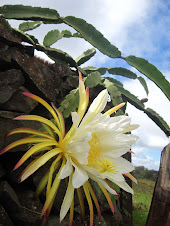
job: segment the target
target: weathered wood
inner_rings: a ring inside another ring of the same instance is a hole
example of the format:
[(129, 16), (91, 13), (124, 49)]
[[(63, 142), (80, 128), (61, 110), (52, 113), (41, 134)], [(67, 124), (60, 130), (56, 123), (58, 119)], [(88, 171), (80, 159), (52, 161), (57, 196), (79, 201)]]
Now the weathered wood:
[(170, 144), (163, 149), (161, 156), (161, 162), (157, 180), (154, 191), (151, 205), (147, 221), (146, 226), (166, 226), (170, 225)]
[[(132, 194), (127, 192), (122, 189), (121, 188), (120, 198), (121, 214), (122, 212), (123, 221), (122, 225), (125, 226), (131, 226), (133, 225), (132, 210)], [(126, 153), (123, 157), (129, 161), (130, 162), (132, 161), (131, 157), (131, 153)], [(125, 177), (126, 181), (131, 188), (132, 186), (132, 182), (129, 178)]]

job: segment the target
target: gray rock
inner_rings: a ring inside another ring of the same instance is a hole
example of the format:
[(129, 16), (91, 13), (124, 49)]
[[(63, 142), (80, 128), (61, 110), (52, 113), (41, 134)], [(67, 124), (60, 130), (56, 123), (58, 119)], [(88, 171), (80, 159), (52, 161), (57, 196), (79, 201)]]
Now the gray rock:
[(0, 104), (1, 104), (5, 103), (20, 86), (24, 84), (24, 78), (21, 72), (21, 71), (14, 69), (10, 69), (12, 70), (8, 70), (4, 72), (1, 72), (0, 75)]
[(5, 177), (6, 171), (1, 163), (0, 164), (0, 180), (4, 175)]
[[(11, 59), (10, 55), (6, 54), (7, 50), (8, 52), (9, 46), (5, 44), (4, 45), (0, 45), (0, 53), (1, 51), (0, 62), (1, 70), (3, 70), (5, 66), (7, 66), (11, 64)], [(6, 67), (6, 71), (8, 69), (10, 69)]]
[(13, 94), (9, 100), (2, 105), (1, 104), (1, 109), (9, 111), (19, 112), (26, 113), (30, 113), (38, 104), (38, 102), (22, 94), (22, 92), (29, 92), (29, 90), (22, 86), (14, 93)]
[[(6, 146), (11, 143), (19, 139), (23, 138), (27, 136), (27, 134), (20, 134), (12, 135), (6, 138), (5, 139), (5, 135), (9, 130), (20, 127), (25, 127), (29, 128), (38, 129), (41, 127), (41, 124), (37, 122), (33, 121), (24, 121), (14, 120), (12, 119), (18, 116), (22, 114), (21, 113), (6, 111), (0, 111), (0, 126), (1, 130), (0, 135), (0, 150), (1, 150)], [(26, 151), (27, 149), (27, 145), (23, 145), (11, 150), (15, 151), (17, 150), (20, 151)]]
[(9, 198), (9, 202), (11, 202), (11, 204), (12, 206), (15, 202), (15, 205), (18, 205), (19, 207), (20, 204), (17, 196), (15, 192), (12, 188), (8, 183), (9, 182), (3, 181), (1, 181), (0, 184), (0, 192), (1, 204), (4, 206), (8, 206), (9, 203), (5, 201), (7, 201)]
[(48, 67), (44, 64), (40, 62), (34, 60), (34, 58), (30, 57), (26, 54), (22, 54), (21, 52), (14, 48), (13, 48), (10, 54), (11, 54), (11, 58), (16, 61), (18, 65), (20, 65), (32, 81), (34, 84), (45, 96), (47, 98), (51, 101), (56, 102), (56, 98), (60, 92), (62, 80), (59, 76)]
[(3, 226), (13, 226), (14, 225), (6, 212), (2, 205), (0, 205), (0, 225)]
[[(53, 215), (49, 216), (48, 220), (47, 221), (46, 226), (55, 226), (53, 225), (62, 226), (68, 226), (69, 218), (69, 210), (68, 212), (64, 219), (60, 222), (60, 220), (59, 215)], [(85, 224), (81, 223), (80, 216), (77, 216), (74, 212), (73, 224), (71, 225), (76, 226), (88, 225), (90, 224)]]
[[(2, 181), (1, 183), (0, 181), (0, 200), (1, 204), (7, 212), (7, 213), (14, 223), (14, 224), (19, 226), (22, 225), (28, 225), (26, 226), (33, 225), (39, 225), (40, 223), (39, 213), (36, 212), (31, 210), (24, 206), (24, 207), (21, 205), (15, 192), (12, 188), (6, 181)], [(26, 199), (27, 197), (28, 196), (23, 197)]]
[(64, 219), (63, 219), (61, 223), (60, 222), (59, 216), (54, 216), (54, 215), (50, 217), (49, 217), (47, 221), (46, 226), (52, 226), (56, 225), (67, 226), (68, 225), (68, 221), (69, 219), (67, 215)]
[[(61, 207), (66, 191), (66, 185), (64, 180), (61, 180), (60, 186), (59, 186), (55, 200), (53, 206), (52, 211), (57, 212), (55, 213), (59, 213)], [(34, 182), (36, 187), (37, 187), (40, 181), (45, 174), (49, 168), (48, 168), (45, 166), (44, 166), (40, 168), (42, 169), (40, 171), (39, 169), (36, 173), (35, 172), (32, 176)], [(46, 195), (46, 188), (41, 195), (41, 197), (44, 203), (45, 203)], [(56, 175), (55, 172), (54, 175)]]

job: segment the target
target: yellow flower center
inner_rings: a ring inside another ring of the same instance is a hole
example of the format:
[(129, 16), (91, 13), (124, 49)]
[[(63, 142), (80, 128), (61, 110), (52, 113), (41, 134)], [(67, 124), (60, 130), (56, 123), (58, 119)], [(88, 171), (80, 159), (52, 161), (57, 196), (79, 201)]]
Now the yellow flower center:
[(88, 166), (90, 167), (94, 167), (96, 165), (97, 161), (100, 157), (101, 153), (101, 148), (100, 143), (96, 135), (94, 134), (92, 134), (92, 139), (88, 142), (90, 146), (90, 148), (88, 158)]
[(108, 158), (104, 157), (102, 158), (98, 161), (97, 162), (97, 163), (100, 168), (99, 172), (102, 173), (108, 171), (106, 172), (115, 173), (119, 172), (115, 170), (116, 166), (117, 165), (113, 165), (113, 162)]

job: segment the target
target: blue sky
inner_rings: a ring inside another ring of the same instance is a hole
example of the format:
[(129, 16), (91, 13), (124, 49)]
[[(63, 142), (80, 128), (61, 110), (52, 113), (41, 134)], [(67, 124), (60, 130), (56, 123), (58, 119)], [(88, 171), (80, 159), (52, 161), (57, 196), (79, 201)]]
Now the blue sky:
[[(59, 12), (61, 16), (66, 16), (71, 15), (82, 18), (93, 25), (104, 34), (105, 37), (121, 51), (123, 56), (133, 55), (144, 58), (154, 65), (165, 75), (166, 79), (170, 81), (170, 3), (165, 0), (118, 0), (90, 0), (82, 1), (74, 0), (70, 1), (66, 0), (58, 1), (53, 0), (49, 1), (15, 0), (1, 0), (0, 4), (21, 4), (54, 8)], [(132, 123), (141, 125), (134, 133), (140, 137), (133, 149), (136, 153), (133, 157), (133, 161), (134, 165), (143, 165), (150, 169), (159, 169), (160, 155), (162, 148), (169, 143), (169, 139), (164, 134), (150, 119), (141, 112), (129, 104), (127, 110), (132, 119)], [(162, 93), (156, 85), (147, 79), (149, 90), (150, 92), (148, 97), (149, 101), (146, 103), (146, 107), (152, 108), (156, 111), (170, 124), (170, 105), (168, 100)], [(92, 46), (83, 40), (71, 39), (60, 40), (52, 46), (67, 52), (74, 58), (78, 57), (81, 53)], [(140, 75), (142, 75), (122, 60), (118, 59), (112, 59), (98, 52), (85, 66), (110, 67), (117, 66), (126, 67)], [(147, 97), (139, 82), (121, 78), (125, 87), (140, 98)], [(57, 29), (62, 30), (71, 28), (61, 25), (44, 25), (30, 32), (41, 41), (48, 30)], [(12, 26), (17, 27), (19, 22), (12, 21)]]

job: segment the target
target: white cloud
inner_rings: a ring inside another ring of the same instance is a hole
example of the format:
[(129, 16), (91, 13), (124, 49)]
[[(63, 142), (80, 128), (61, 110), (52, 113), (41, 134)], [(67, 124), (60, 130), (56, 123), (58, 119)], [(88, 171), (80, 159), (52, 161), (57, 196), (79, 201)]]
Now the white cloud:
[(132, 154), (132, 163), (136, 166), (144, 166), (146, 168), (150, 169), (159, 170), (160, 161), (161, 155), (161, 150), (163, 149), (157, 150), (151, 149), (151, 147), (146, 146), (148, 145), (143, 145), (140, 141), (140, 145), (138, 144), (133, 145), (132, 149), (135, 154)]
[(147, 142), (147, 146), (158, 149), (160, 149), (160, 150), (164, 147), (169, 143), (168, 138), (167, 138), (163, 136), (161, 136), (157, 134), (153, 135), (155, 136), (149, 136)]
[(156, 161), (152, 158), (146, 155), (146, 156), (142, 158), (140, 157), (133, 156), (132, 161), (135, 166), (144, 166), (146, 168), (150, 169), (159, 170), (160, 161)]

